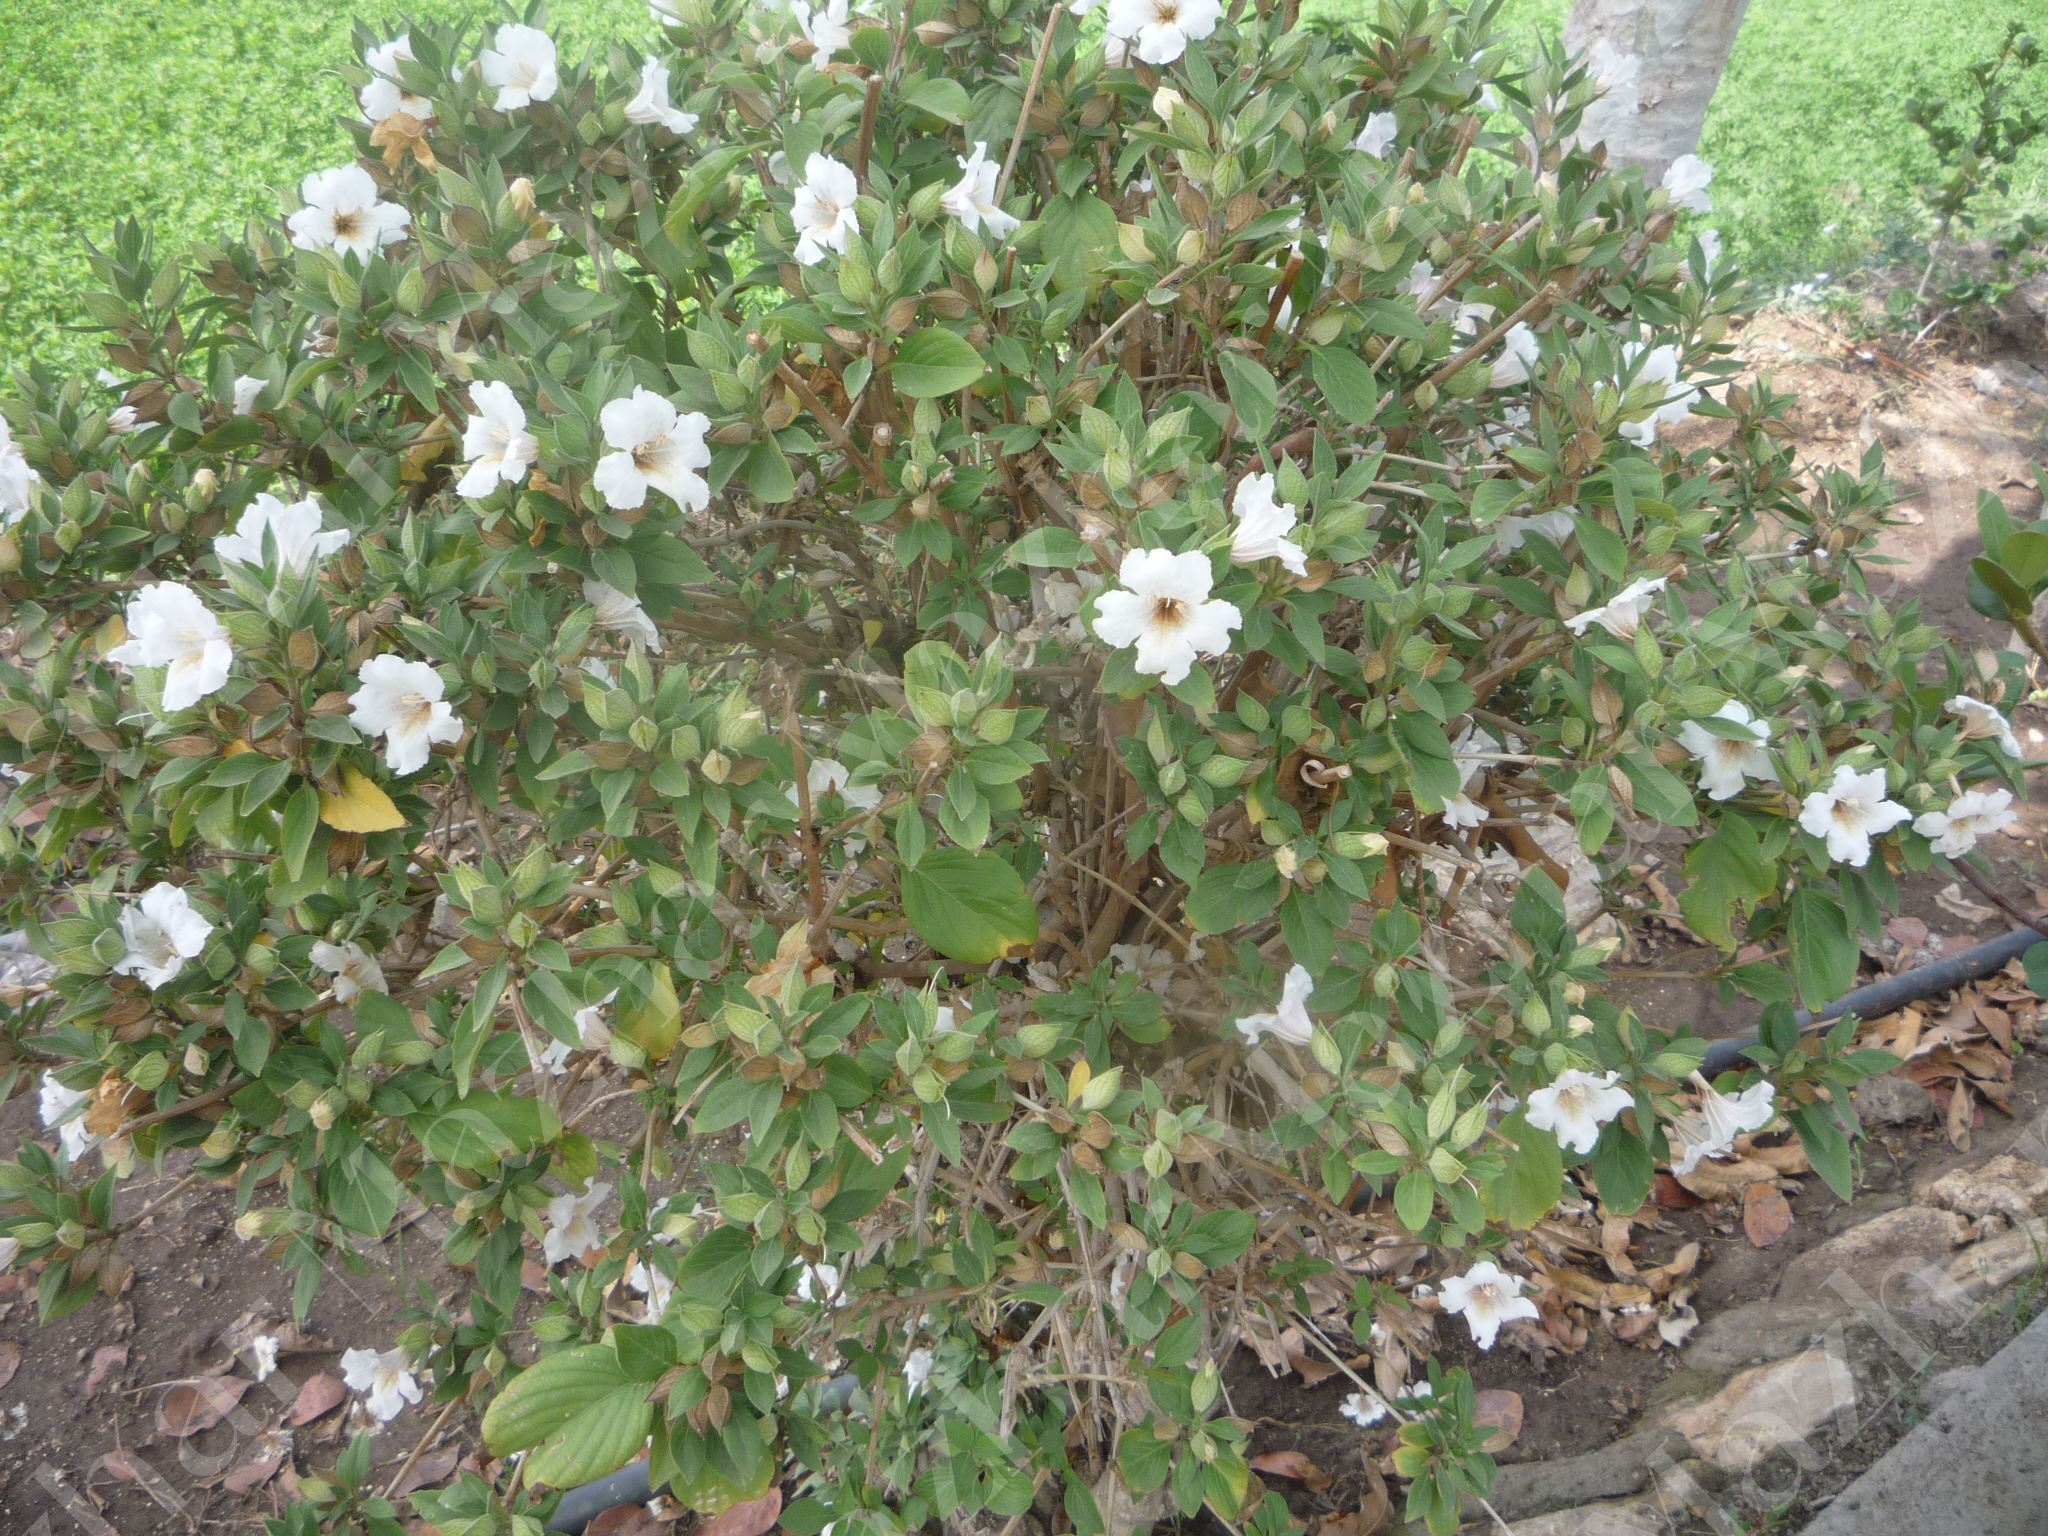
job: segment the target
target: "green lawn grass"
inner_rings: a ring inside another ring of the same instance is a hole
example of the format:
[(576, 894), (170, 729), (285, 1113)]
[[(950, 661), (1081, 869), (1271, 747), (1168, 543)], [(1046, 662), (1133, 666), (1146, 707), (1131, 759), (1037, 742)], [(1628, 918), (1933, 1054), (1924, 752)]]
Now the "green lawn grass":
[[(105, 238), (117, 216), (142, 215), (172, 241), (236, 227), (251, 214), (271, 215), (305, 172), (339, 161), (347, 139), (338, 119), (354, 106), (332, 65), (348, 54), (351, 6), (322, 0), (215, 0), (187, 6), (164, 0), (0, 0), (0, 368), (34, 356), (78, 368), (98, 361), (91, 339), (64, 330), (86, 275), (80, 241)], [(1908, 94), (1958, 94), (1966, 64), (1994, 49), (2009, 18), (2048, 23), (2041, 0), (1754, 0), (1705, 130), (1702, 152), (1716, 167), (1717, 220), (1731, 249), (1753, 273), (1780, 280), (1846, 269), (1876, 253), (1897, 254), (1924, 225), (1912, 188), (1934, 168), (1922, 137), (1901, 115)], [(653, 36), (643, 0), (554, 0), (551, 27), (572, 48), (621, 30)], [(1526, 54), (1537, 34), (1560, 32), (1570, 0), (1508, 0), (1503, 20)], [(2035, 145), (2018, 165), (2011, 202), (2048, 211), (2048, 145)], [(461, 0), (417, 0), (415, 13), (446, 18), (479, 10)], [(2048, 65), (2026, 80), (2022, 100), (2048, 112)], [(1323, 0), (1330, 9), (1365, 0)]]

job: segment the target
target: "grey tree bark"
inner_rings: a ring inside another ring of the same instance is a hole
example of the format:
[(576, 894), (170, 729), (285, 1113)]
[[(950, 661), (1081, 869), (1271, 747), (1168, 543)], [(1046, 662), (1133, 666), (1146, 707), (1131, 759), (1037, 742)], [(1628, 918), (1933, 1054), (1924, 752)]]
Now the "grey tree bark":
[(1601, 42), (1638, 62), (1635, 83), (1618, 87), (1587, 111), (1578, 137), (1588, 144), (1605, 140), (1614, 162), (1643, 167), (1646, 181), (1655, 186), (1673, 160), (1696, 149), (1707, 108), (1717, 89), (1749, 0), (1577, 0), (1564, 30), (1564, 44), (1575, 53)]

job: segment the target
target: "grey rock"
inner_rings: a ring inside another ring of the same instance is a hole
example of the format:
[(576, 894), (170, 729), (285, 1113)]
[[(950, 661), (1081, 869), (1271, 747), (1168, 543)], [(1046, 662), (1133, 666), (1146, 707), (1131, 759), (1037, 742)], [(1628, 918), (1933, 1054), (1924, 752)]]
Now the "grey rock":
[(1720, 1374), (1798, 1354), (1811, 1346), (1850, 1311), (1848, 1304), (1832, 1293), (1816, 1300), (1796, 1302), (1757, 1301), (1711, 1316), (1702, 1325), (1683, 1354), (1688, 1367), (1697, 1371)]
[(1925, 1088), (1908, 1078), (1885, 1074), (1865, 1081), (1852, 1092), (1859, 1121), (1866, 1127), (1885, 1127), (1930, 1122), (1936, 1118), (1936, 1106)]
[(1979, 1368), (1975, 1366), (1958, 1366), (1936, 1373), (1920, 1385), (1919, 1394), (1922, 1401), (1931, 1408), (1939, 1406), (1973, 1383)]
[(1669, 1527), (1661, 1501), (1653, 1498), (1591, 1504), (1515, 1522), (1509, 1529), (1510, 1536), (1663, 1536)]
[(1979, 367), (1971, 371), (1971, 385), (1981, 394), (1991, 397), (1997, 397), (2004, 394), (2006, 387), (2005, 381), (1997, 371), (1988, 367)]
[(1846, 1361), (1828, 1350), (1813, 1349), (1796, 1356), (1740, 1372), (1710, 1399), (1678, 1409), (1667, 1421), (1688, 1439), (1696, 1453), (1727, 1472), (1740, 1475), (1782, 1445), (1801, 1441), (1842, 1414), (1854, 1411), (1858, 1391)]
[[(1687, 1438), (1659, 1424), (1646, 1427), (1590, 1453), (1555, 1460), (1502, 1466), (1489, 1501), (1503, 1518), (1512, 1520), (1604, 1499), (1622, 1498), (1643, 1492), (1652, 1482), (1652, 1468), (1671, 1464), (1692, 1453)], [(1486, 1511), (1473, 1500), (1463, 1511), (1466, 1520), (1488, 1519)]]
[(2048, 1315), (2038, 1319), (1805, 1527), (1805, 1536), (1867, 1536), (1871, 1532), (1910, 1532), (1917, 1536), (2037, 1536), (2048, 1527)]
[(1775, 1300), (1811, 1302), (1854, 1296), (1858, 1290), (1884, 1306), (1911, 1305), (1916, 1278), (1928, 1269), (1945, 1270), (1960, 1242), (1970, 1235), (1967, 1221), (1960, 1221), (1954, 1213), (1909, 1205), (1882, 1214), (1799, 1256), (1786, 1267)]

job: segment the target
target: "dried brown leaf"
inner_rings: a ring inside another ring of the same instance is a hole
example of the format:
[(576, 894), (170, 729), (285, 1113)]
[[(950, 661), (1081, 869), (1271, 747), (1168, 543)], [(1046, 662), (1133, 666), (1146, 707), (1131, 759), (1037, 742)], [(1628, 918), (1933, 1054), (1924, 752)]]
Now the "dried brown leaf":
[(283, 1464), (292, 1447), (292, 1437), (286, 1429), (270, 1429), (259, 1437), (255, 1444), (252, 1458), (227, 1475), (222, 1485), (227, 1492), (246, 1495), (270, 1480)]
[(219, 1423), (238, 1403), (253, 1384), (246, 1378), (211, 1376), (170, 1388), (159, 1403), (156, 1414), (156, 1426), (159, 1433), (175, 1438), (183, 1438), (208, 1429)]
[(1744, 1228), (1750, 1242), (1758, 1248), (1770, 1248), (1785, 1236), (1793, 1224), (1793, 1214), (1785, 1196), (1772, 1185), (1760, 1182), (1750, 1185), (1744, 1196)]
[(94, 1353), (91, 1366), (84, 1384), (84, 1395), (89, 1398), (99, 1390), (115, 1370), (126, 1365), (129, 1355), (127, 1347), (122, 1345), (100, 1347)]
[(5, 1387), (13, 1378), (18, 1370), (22, 1356), (22, 1344), (12, 1341), (0, 1341), (0, 1387)]
[(1484, 1389), (1475, 1394), (1473, 1420), (1476, 1425), (1490, 1427), (1494, 1432), (1482, 1447), (1489, 1452), (1497, 1452), (1512, 1444), (1519, 1435), (1524, 1422), (1524, 1403), (1519, 1393), (1503, 1389)]
[(1312, 1491), (1320, 1492), (1331, 1485), (1332, 1479), (1307, 1456), (1298, 1450), (1280, 1450), (1251, 1457), (1249, 1464), (1252, 1470), (1266, 1476), (1278, 1477), (1301, 1483)]
[(697, 1527), (696, 1536), (761, 1536), (774, 1526), (782, 1508), (782, 1495), (779, 1488), (771, 1488), (768, 1493), (756, 1499), (735, 1504)]
[(343, 1384), (331, 1374), (319, 1373), (309, 1378), (301, 1387), (287, 1416), (287, 1423), (294, 1426), (307, 1424), (327, 1413), (346, 1400), (347, 1392)]

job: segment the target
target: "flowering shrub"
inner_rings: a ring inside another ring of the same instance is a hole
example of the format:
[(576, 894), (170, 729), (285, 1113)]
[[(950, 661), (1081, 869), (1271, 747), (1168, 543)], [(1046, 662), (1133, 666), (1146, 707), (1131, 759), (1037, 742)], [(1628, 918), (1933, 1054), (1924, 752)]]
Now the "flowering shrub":
[[(1279, 1536), (1219, 1393), (1229, 1350), (1297, 1326), (1354, 1375), (1353, 1417), (1396, 1419), (1409, 1511), (1445, 1531), (1493, 1475), (1463, 1372), (1411, 1369), (1441, 1326), (1488, 1346), (1536, 1326), (1528, 1230), (1563, 1198), (1633, 1211), (1662, 1160), (1689, 1170), (1778, 1124), (1839, 1190), (1851, 1185), (1849, 1084), (1891, 1059), (1797, 1032), (1792, 1009), (1844, 991), (1904, 869), (1968, 855), (2020, 784), (1995, 676), (1867, 593), (1860, 563), (1892, 499), (1874, 448), (1860, 475), (1798, 473), (1770, 385), (1722, 387), (1743, 285), (1681, 216), (1705, 168), (1653, 190), (1568, 144), (1598, 84), (1562, 56), (1510, 77), (1492, 61), (1489, 13), (1409, 0), (1341, 36), (1296, 25), (1292, 7), (1116, 0), (1092, 16), (980, 0), (766, 11), (740, 0), (664, 0), (646, 38), (581, 54), (527, 23), (360, 34), (358, 161), (311, 171), (288, 217), (176, 256), (122, 225), (85, 301), (121, 382), (119, 404), (35, 369), (15, 376), (0, 457), (8, 908), (60, 970), (57, 1007), (17, 1027), (10, 1088), (36, 1087), (63, 1143), (0, 1167), (9, 1252), (38, 1260), (46, 1315), (121, 1283), (121, 1174), (178, 1150), (237, 1191), (241, 1233), (292, 1272), (303, 1312), (326, 1264), (384, 1236), (409, 1197), (447, 1219), (446, 1254), (476, 1275), (463, 1319), (428, 1307), (345, 1362), (373, 1420), (420, 1396), (482, 1408), (488, 1472), (412, 1502), (443, 1529), (486, 1530), (650, 1449), (655, 1479), (710, 1512), (794, 1478), (789, 1531), (887, 1532), (1056, 1498), (1083, 1536), (1151, 1490)], [(1661, 825), (1690, 832), (1684, 916), (1767, 1011), (1753, 1067), (1708, 1083), (1701, 1044), (1603, 996), (1613, 930), (1568, 901)], [(391, 1528), (357, 1449), (278, 1528)], [(526, 1254), (551, 1265), (545, 1312), (514, 1323)], [(1454, 971), (1443, 938), (1454, 923), (1494, 952)]]

